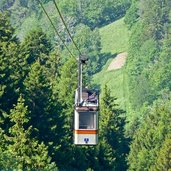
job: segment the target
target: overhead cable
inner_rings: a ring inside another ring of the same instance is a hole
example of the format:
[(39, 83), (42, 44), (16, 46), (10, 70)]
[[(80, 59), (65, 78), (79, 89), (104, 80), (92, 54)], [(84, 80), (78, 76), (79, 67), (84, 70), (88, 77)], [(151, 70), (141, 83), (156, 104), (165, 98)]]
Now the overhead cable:
[(77, 45), (73, 39), (69, 30), (62, 15), (57, 4), (55, 0), (53, 0), (54, 3), (56, 8), (63, 23), (66, 29), (71, 40), (78, 51), (81, 56), (81, 52)]
[(63, 44), (66, 48), (70, 54), (70, 55), (74, 57), (74, 56), (70, 50), (69, 50), (68, 46), (67, 46), (62, 38), (59, 33), (52, 21), (44, 7), (41, 1), (39, 0), (38, 1), (41, 6), (41, 7), (46, 15), (48, 19), (53, 27), (58, 37), (59, 37)]

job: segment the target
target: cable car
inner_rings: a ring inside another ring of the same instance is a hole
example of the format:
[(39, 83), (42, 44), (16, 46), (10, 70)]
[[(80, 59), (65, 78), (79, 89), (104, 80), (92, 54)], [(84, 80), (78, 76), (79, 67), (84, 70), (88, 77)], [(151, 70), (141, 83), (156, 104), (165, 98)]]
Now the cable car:
[(98, 104), (99, 99), (98, 92), (96, 91), (91, 90), (87, 88), (82, 88), (82, 64), (86, 63), (85, 62), (83, 59), (82, 61), (80, 57), (79, 60), (79, 62), (78, 87), (75, 93), (75, 102), (74, 121), (74, 144), (77, 145), (97, 145), (98, 141), (98, 112), (99, 102)]

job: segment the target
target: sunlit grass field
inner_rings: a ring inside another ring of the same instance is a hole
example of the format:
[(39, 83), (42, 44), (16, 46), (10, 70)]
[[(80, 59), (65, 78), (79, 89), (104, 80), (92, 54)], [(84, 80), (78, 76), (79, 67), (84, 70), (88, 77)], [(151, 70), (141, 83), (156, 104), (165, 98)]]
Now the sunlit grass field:
[(102, 94), (104, 86), (106, 85), (110, 88), (111, 92), (111, 96), (112, 95), (118, 98), (118, 103), (124, 110), (126, 107), (126, 102), (127, 98), (125, 97), (127, 93), (127, 75), (125, 72), (125, 67), (122, 68), (117, 70), (107, 71), (107, 69), (109, 65), (116, 55), (117, 54), (122, 52), (126, 52), (128, 48), (128, 41), (129, 33), (125, 24), (124, 25), (124, 20), (123, 18), (121, 19), (116, 21), (100, 29), (101, 40), (102, 46), (102, 53), (111, 54), (111, 58), (107, 61), (103, 68), (100, 72), (95, 74), (93, 78), (93, 84), (97, 85), (100, 87), (101, 93)]
[(100, 31), (101, 39), (102, 49), (102, 53), (109, 53), (113, 54), (122, 52), (127, 51), (128, 47), (128, 41), (129, 33), (127, 28), (124, 22), (124, 18), (122, 18), (108, 25), (101, 28)]

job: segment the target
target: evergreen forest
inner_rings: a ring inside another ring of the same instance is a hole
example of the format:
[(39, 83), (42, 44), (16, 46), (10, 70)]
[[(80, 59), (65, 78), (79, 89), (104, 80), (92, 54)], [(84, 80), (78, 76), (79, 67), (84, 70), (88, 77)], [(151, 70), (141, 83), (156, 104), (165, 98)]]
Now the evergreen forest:
[[(129, 171), (171, 171), (171, 166), (171, 0), (165, 0), (0, 0), (0, 170), (43, 171)], [(80, 52), (88, 58), (87, 64), (83, 68), (83, 85), (92, 89), (98, 89), (100, 96), (98, 142), (97, 146), (74, 146), (73, 139), (74, 97), (78, 82), (78, 58)], [(106, 70), (110, 62), (123, 52), (128, 53), (123, 68), (110, 71)], [(59, 6), (61, 13), (71, 35), (69, 35), (56, 8), (55, 3)]]

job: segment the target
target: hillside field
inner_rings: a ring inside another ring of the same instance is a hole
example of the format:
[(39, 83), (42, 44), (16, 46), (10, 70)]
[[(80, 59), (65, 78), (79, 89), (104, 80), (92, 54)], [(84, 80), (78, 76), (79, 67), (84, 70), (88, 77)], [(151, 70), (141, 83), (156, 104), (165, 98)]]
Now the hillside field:
[(108, 25), (101, 28), (100, 31), (101, 38), (102, 50), (102, 51), (100, 52), (105, 53), (117, 54), (122, 52), (127, 51), (128, 47), (128, 30), (124, 22), (124, 18), (122, 18)]
[(127, 88), (127, 75), (125, 71), (125, 66), (120, 69), (109, 71), (106, 70), (112, 61), (116, 56), (118, 54), (122, 52), (127, 52), (128, 46), (128, 41), (129, 33), (124, 22), (124, 18), (122, 18), (100, 29), (100, 31), (102, 47), (101, 53), (105, 54), (110, 54), (111, 56), (103, 67), (101, 71), (95, 74), (93, 78), (93, 84), (98, 85), (102, 91), (105, 84), (110, 88), (111, 92), (112, 95), (118, 98), (118, 102), (123, 109), (127, 108), (126, 107), (126, 103), (127, 99), (126, 97), (128, 93)]

